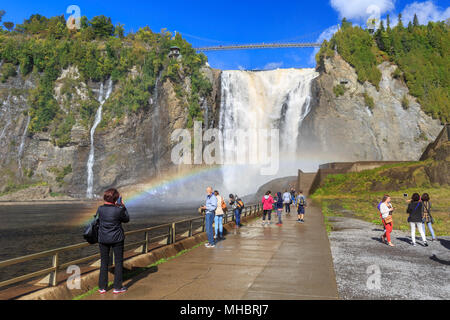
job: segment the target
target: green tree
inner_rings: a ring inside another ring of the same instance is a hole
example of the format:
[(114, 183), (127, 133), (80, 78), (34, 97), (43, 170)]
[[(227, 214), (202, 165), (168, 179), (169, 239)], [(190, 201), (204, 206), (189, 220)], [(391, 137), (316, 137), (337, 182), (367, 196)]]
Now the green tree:
[(3, 25), (8, 31), (11, 31), (14, 27), (14, 23), (12, 22), (4, 22)]
[(122, 39), (124, 38), (125, 28), (124, 30), (124, 25), (119, 23), (117, 23), (115, 28), (114, 35), (119, 38)]
[(417, 15), (418, 14), (414, 14), (413, 25), (415, 27), (419, 27), (420, 23), (419, 25), (419, 21)]
[(114, 34), (114, 27), (111, 21), (111, 18), (107, 17), (103, 15), (99, 15), (101, 16), (96, 16), (92, 18), (89, 22), (93, 29), (94, 34), (98, 37), (102, 38), (115, 35)]
[(403, 29), (404, 27), (402, 20), (402, 15), (403, 14), (399, 13), (398, 18), (398, 22), (397, 26), (399, 29)]

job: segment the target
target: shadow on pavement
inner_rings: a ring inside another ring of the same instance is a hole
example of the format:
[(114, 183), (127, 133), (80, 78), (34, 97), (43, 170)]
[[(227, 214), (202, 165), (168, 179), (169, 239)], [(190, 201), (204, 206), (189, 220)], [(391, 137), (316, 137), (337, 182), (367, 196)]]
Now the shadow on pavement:
[(126, 284), (126, 287), (129, 288), (137, 282), (142, 279), (153, 273), (159, 272), (158, 271), (158, 266), (153, 266), (149, 268), (133, 268), (133, 270), (128, 273), (124, 275), (124, 281), (131, 279), (131, 281)]
[(411, 244), (411, 239), (409, 238), (398, 237), (400, 238), (395, 238), (398, 240), (404, 242), (408, 244)]
[(444, 265), (450, 265), (450, 261), (448, 261), (440, 259), (435, 255), (434, 254), (431, 258), (430, 256), (430, 259)]
[(447, 249), (450, 250), (450, 240), (440, 239), (439, 240), (440, 244)]
[(372, 237), (372, 240), (374, 240), (380, 243), (385, 244), (382, 240), (381, 237)]

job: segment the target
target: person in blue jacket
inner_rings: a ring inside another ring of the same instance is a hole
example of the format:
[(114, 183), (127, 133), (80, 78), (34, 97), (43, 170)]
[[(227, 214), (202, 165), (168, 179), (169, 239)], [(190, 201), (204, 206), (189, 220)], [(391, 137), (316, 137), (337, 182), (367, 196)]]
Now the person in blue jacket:
[(215, 246), (213, 224), (215, 216), (215, 212), (217, 208), (218, 202), (213, 192), (213, 188), (209, 186), (206, 190), (207, 194), (205, 205), (202, 209), (206, 210), (205, 219), (205, 228), (208, 239), (208, 243), (204, 245), (208, 248), (214, 248)]

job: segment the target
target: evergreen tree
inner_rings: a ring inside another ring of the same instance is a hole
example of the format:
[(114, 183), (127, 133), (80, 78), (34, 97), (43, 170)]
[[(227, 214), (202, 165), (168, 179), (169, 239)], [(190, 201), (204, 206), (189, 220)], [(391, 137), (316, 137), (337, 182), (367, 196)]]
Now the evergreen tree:
[(124, 25), (119, 23), (117, 24), (116, 25), (115, 30), (114, 32), (115, 36), (121, 39), (124, 38), (124, 30), (125, 32)]
[(345, 29), (352, 26), (352, 23), (348, 21), (346, 21), (348, 20), (344, 17), (341, 23), (342, 30), (343, 29)]
[(400, 30), (404, 28), (404, 26), (402, 20), (402, 15), (401, 12), (398, 16), (398, 22), (397, 26)]
[(416, 13), (414, 16), (413, 22), (413, 26), (416, 27), (420, 26), (419, 25), (419, 21)]

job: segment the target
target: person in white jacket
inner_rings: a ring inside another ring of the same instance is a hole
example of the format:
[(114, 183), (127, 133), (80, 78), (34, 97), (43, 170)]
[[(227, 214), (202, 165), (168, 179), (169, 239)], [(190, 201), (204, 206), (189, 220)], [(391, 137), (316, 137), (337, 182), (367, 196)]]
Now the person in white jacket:
[(380, 206), (380, 212), (382, 217), (382, 221), (385, 228), (385, 234), (383, 234), (382, 239), (383, 243), (387, 240), (389, 246), (394, 247), (394, 246), (391, 241), (391, 233), (393, 229), (393, 226), (392, 213), (394, 210), (391, 204), (391, 198), (389, 195), (385, 195)]
[(217, 199), (217, 208), (215, 212), (214, 225), (215, 223), (215, 239), (218, 240), (222, 240), (224, 239), (223, 234), (223, 220), (224, 212), (222, 206), (224, 202), (224, 200), (222, 196), (220, 196), (218, 191), (215, 191), (214, 193)]
[(288, 214), (290, 214), (291, 196), (291, 195), (286, 189), (283, 195), (282, 194), (283, 203), (285, 207), (285, 212)]

